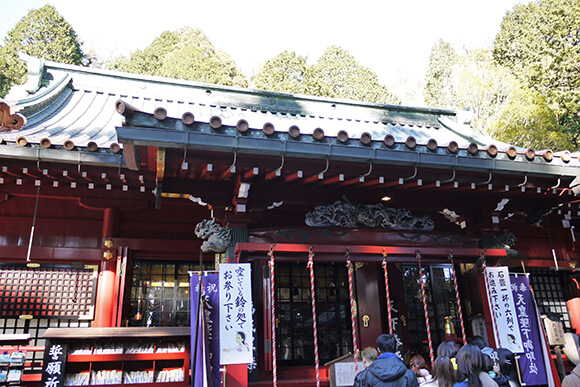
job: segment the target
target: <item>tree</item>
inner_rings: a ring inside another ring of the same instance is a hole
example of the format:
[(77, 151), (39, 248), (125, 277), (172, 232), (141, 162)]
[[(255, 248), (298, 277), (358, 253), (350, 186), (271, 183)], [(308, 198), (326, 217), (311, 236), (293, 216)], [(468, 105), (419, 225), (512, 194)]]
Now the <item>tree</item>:
[(200, 29), (187, 28), (164, 32), (151, 43), (147, 48), (133, 52), (129, 58), (120, 57), (108, 66), (115, 70), (143, 74), (161, 76), (217, 84), (247, 87), (247, 81), (242, 73), (236, 66), (234, 62), (226, 53), (216, 50), (207, 37)]
[(270, 60), (266, 61), (254, 78), (255, 86), (261, 89), (280, 92), (299, 93), (324, 97), (348, 99), (367, 102), (399, 104), (400, 100), (396, 96), (389, 92), (385, 86), (381, 85), (375, 72), (358, 64), (352, 55), (340, 47), (330, 46), (314, 65), (308, 66), (306, 62), (306, 57), (299, 56), (294, 52), (285, 51)]
[[(530, 89), (505, 68), (494, 63), (490, 50), (478, 49), (454, 58), (454, 65), (447, 67), (444, 71), (428, 71), (435, 79), (426, 78), (431, 86), (437, 85), (442, 91), (437, 96), (437, 90), (431, 90), (431, 104), (440, 107), (459, 109), (468, 108), (473, 114), (471, 126), (475, 131), (514, 145), (539, 149), (549, 148), (556, 149), (570, 149), (571, 142), (561, 132), (554, 113), (545, 99), (536, 91)], [(432, 53), (442, 46), (440, 42), (434, 46)], [(436, 77), (443, 73), (445, 77)], [(437, 62), (435, 68), (441, 67)]]
[(264, 90), (289, 93), (304, 94), (306, 89), (305, 80), (307, 77), (307, 70), (306, 57), (300, 56), (293, 52), (285, 51), (272, 59), (265, 62), (253, 79), (254, 87)]
[(312, 66), (306, 84), (306, 91), (308, 94), (325, 97), (350, 99), (358, 101), (394, 104), (400, 104), (399, 98), (389, 92), (385, 86), (381, 85), (375, 72), (358, 64), (353, 56), (348, 53), (348, 51), (336, 46), (328, 47), (316, 63)]
[(497, 118), (489, 123), (488, 132), (495, 139), (519, 146), (535, 149), (573, 149), (574, 145), (571, 141), (570, 137), (560, 130), (555, 112), (549, 106), (545, 97), (536, 91), (523, 86), (515, 89), (511, 98)]
[(558, 124), (574, 144), (574, 149), (578, 148), (580, 137), (580, 120), (578, 115), (580, 100), (580, 2), (564, 0), (541, 0), (525, 5), (518, 5), (504, 17), (498, 34), (494, 42), (493, 55), (496, 61), (507, 68), (530, 88), (545, 96), (555, 112)]
[(89, 65), (88, 61), (81, 47), (81, 43), (72, 27), (57, 11), (52, 5), (46, 5), (39, 9), (33, 9), (24, 17), (16, 25), (7, 35), (5, 39), (5, 45), (0, 48), (0, 95), (4, 96), (11, 86), (25, 82), (26, 68), (18, 59), (18, 52), (23, 52), (31, 56), (42, 58), (47, 60), (76, 65)]
[(429, 60), (429, 67), (426, 74), (424, 90), (424, 95), (425, 103), (429, 106), (447, 108), (451, 106), (453, 98), (450, 79), (454, 68), (458, 60), (458, 56), (451, 44), (440, 39), (436, 44), (432, 47)]

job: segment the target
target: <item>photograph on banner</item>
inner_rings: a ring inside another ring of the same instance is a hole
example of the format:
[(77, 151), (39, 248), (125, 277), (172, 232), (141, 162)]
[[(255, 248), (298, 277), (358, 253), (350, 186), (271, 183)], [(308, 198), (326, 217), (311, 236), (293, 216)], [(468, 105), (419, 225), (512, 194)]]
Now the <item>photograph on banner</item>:
[(522, 343), (522, 339), (511, 287), (508, 268), (504, 266), (500, 267), (486, 268), (486, 284), (488, 301), (493, 321), (493, 326), (496, 339), (499, 340), (498, 347), (506, 348), (515, 353), (523, 353), (524, 349)]
[(220, 264), (219, 283), (220, 309), (220, 364), (239, 364), (252, 363), (253, 359), (252, 342), (253, 344), (252, 319), (251, 269), (249, 263), (241, 263), (237, 264)]

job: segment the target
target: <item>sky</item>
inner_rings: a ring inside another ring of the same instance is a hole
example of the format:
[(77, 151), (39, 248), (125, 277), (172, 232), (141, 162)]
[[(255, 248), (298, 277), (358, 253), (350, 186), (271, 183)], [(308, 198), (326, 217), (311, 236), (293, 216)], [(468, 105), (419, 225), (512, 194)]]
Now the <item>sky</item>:
[(362, 65), (376, 71), (380, 82), (396, 93), (397, 88), (407, 88), (423, 80), (428, 65), (431, 48), (440, 39), (451, 43), (458, 51), (477, 48), (490, 48), (504, 16), (517, 4), (525, 4), (529, 0), (356, 0), (296, 0), (286, 1), (264, 0), (168, 0), (162, 1), (106, 0), (90, 1), (68, 0), (0, 0), (0, 40), (30, 11), (50, 3), (70, 23), (83, 43), (85, 52), (93, 50), (103, 58), (126, 55), (137, 49), (143, 49), (164, 31), (171, 31), (185, 26), (198, 27), (207, 35), (215, 48), (226, 52), (247, 76), (251, 76), (267, 60), (286, 50), (308, 57), (308, 63), (314, 63), (330, 45), (337, 45), (345, 49)]

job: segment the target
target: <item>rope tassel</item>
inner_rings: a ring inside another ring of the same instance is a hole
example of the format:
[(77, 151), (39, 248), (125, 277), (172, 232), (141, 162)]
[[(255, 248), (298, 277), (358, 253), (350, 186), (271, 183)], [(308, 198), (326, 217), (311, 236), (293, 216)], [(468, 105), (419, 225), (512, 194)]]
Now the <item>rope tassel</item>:
[(355, 369), (355, 374), (358, 373), (358, 352), (356, 326), (356, 315), (354, 295), (353, 286), (353, 271), (352, 266), (350, 260), (350, 253), (348, 248), (346, 254), (346, 261), (349, 279), (349, 292), (351, 312), (351, 322), (353, 338), (353, 346)]
[(276, 336), (276, 328), (275, 291), (275, 277), (274, 254), (274, 245), (271, 245), (268, 255), (270, 258), (271, 299), (271, 325), (272, 347), (272, 355), (273, 377), (273, 386), (277, 387), (277, 369)]
[(313, 258), (314, 254), (311, 246), (309, 250), (308, 262), (307, 266), (308, 266), (310, 272), (311, 292), (312, 304), (313, 326), (314, 341), (315, 359), (316, 382), (316, 386), (320, 387), (319, 355), (318, 351), (317, 328), (316, 311), (315, 292), (315, 283), (314, 279)]
[(389, 286), (388, 275), (386, 257), (387, 259), (387, 254), (385, 249), (383, 247), (383, 257), (382, 266), (384, 270), (385, 282), (386, 292), (387, 304), (388, 322), (389, 332), (392, 336), (393, 332), (392, 318), (391, 307), (390, 297)]
[(419, 273), (421, 289), (422, 296), (424, 309), (428, 340), (429, 345), (429, 349), (431, 364), (432, 366), (434, 363), (434, 356), (433, 345), (431, 335), (430, 325), (425, 290), (423, 276), (421, 264), (421, 254), (417, 250), (416, 255), (418, 261), (419, 269)]
[(464, 344), (467, 344), (466, 334), (465, 330), (464, 321), (463, 317), (461, 304), (460, 300), (457, 280), (456, 273), (454, 265), (453, 256), (452, 252), (450, 250), (449, 254), (449, 258), (451, 261), (452, 272), (453, 274), (454, 285), (459, 314), (462, 333), (462, 337)]

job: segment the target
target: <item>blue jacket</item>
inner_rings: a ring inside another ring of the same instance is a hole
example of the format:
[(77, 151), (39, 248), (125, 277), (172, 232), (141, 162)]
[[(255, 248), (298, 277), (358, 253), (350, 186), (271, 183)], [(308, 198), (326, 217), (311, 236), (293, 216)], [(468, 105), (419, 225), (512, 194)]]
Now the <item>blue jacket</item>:
[(414, 372), (407, 368), (401, 359), (393, 353), (384, 353), (379, 356), (379, 358), (366, 368), (364, 384), (365, 387), (383, 386), (394, 387), (418, 387), (418, 382)]

